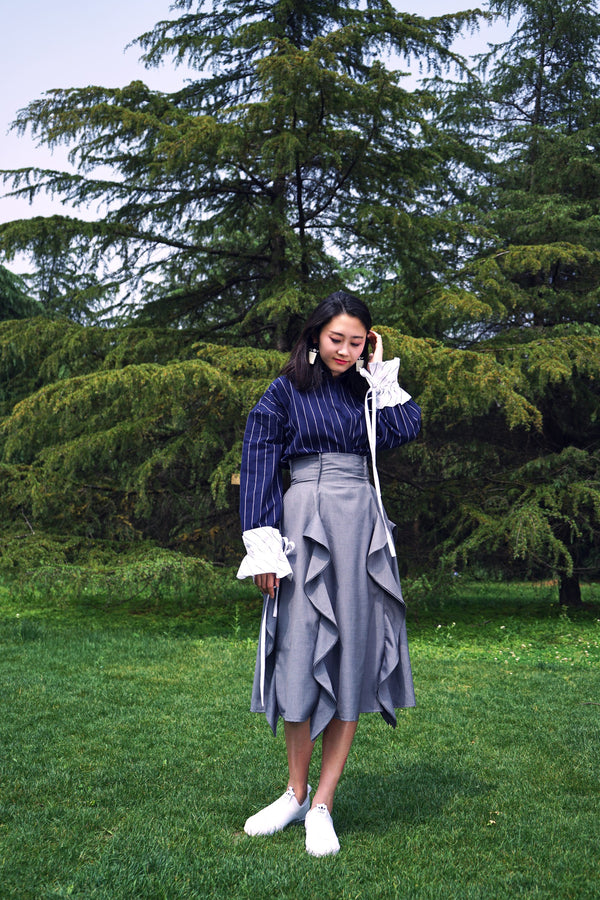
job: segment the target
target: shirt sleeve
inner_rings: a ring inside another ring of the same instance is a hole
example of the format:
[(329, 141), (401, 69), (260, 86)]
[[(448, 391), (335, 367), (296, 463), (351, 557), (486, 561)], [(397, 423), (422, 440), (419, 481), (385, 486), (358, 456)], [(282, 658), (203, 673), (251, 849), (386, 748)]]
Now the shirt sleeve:
[(282, 537), (278, 529), (266, 526), (254, 529), (244, 531), (243, 540), (247, 553), (238, 569), (237, 578), (241, 579), (265, 573), (274, 573), (277, 578), (285, 578), (293, 573), (286, 556), (294, 550), (294, 543)]
[(280, 465), (284, 447), (284, 426), (287, 416), (277, 389), (277, 383), (274, 382), (249, 414), (244, 436), (240, 477), (240, 513), (243, 532), (265, 526), (279, 528), (282, 510), (283, 485)]
[(361, 372), (375, 392), (377, 415), (377, 449), (390, 449), (412, 441), (417, 437), (421, 426), (421, 409), (406, 391), (398, 384), (399, 357), (381, 362), (371, 363), (368, 371), (364, 369)]

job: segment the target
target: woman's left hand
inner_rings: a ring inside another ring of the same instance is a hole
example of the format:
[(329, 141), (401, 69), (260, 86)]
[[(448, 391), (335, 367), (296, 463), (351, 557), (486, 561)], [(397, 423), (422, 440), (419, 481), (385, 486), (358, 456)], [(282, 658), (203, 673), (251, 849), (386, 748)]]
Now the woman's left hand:
[(275, 573), (265, 573), (263, 574), (254, 575), (254, 582), (263, 595), (268, 594), (272, 600), (275, 594), (275, 590), (279, 587), (280, 579), (276, 577)]
[(367, 336), (372, 349), (372, 351), (369, 357), (368, 363), (379, 362), (383, 362), (383, 348), (381, 335), (371, 329)]

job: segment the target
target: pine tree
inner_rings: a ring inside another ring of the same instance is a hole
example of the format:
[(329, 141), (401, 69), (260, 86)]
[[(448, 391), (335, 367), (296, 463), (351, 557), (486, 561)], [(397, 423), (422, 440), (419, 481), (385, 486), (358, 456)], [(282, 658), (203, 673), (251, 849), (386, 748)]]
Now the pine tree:
[[(499, 1), (489, 4), (494, 12), (518, 19), (513, 36), (481, 59), (482, 80), (457, 88), (448, 103), (448, 118), (474, 146), (487, 146), (491, 155), (486, 178), (479, 178), (465, 211), (479, 236), (471, 259), (434, 295), (424, 320), (436, 337), (498, 363), (498, 384), (510, 383), (537, 412), (530, 425), (507, 431), (497, 416), (474, 421), (459, 435), (444, 423), (446, 433), (432, 440), (423, 474), (436, 481), (441, 456), (451, 459), (450, 440), (457, 438), (454, 457), (464, 463), (455, 467), (457, 481), (447, 487), (449, 548), (467, 558), (497, 559), (503, 556), (528, 564), (531, 570), (559, 574), (561, 602), (576, 606), (580, 601), (580, 577), (597, 575), (600, 545), (600, 371), (600, 233), (598, 229), (600, 170), (597, 151), (600, 139), (600, 26), (595, 2), (558, 3), (554, 0)], [(457, 112), (471, 111), (459, 123)], [(453, 469), (443, 464), (446, 477)]]
[[(401, 74), (382, 62), (391, 52), (439, 67), (455, 59), (447, 48), (460, 27), (476, 25), (476, 13), (463, 13), (432, 20), (397, 12), (388, 0), (373, 0), (362, 10), (356, 0), (343, 2), (283, 0), (208, 3), (177, 0), (178, 19), (162, 22), (138, 40), (148, 66), (171, 60), (187, 64), (198, 76), (173, 95), (150, 90), (140, 81), (115, 90), (98, 87), (52, 91), (21, 112), (16, 123), (50, 146), (69, 143), (76, 174), (26, 169), (7, 175), (22, 196), (48, 190), (83, 208), (105, 203), (105, 216), (91, 222), (68, 217), (8, 224), (0, 230), (0, 248), (9, 255), (25, 250), (39, 265), (36, 284), (41, 300), (63, 312), (70, 303), (78, 316), (116, 303), (115, 290), (127, 311), (137, 310), (141, 321), (192, 326), (202, 333), (250, 338), (267, 328), (279, 347), (287, 348), (308, 305), (334, 287), (392, 281), (407, 295), (439, 264), (431, 237), (445, 233), (440, 210), (431, 211), (428, 197), (438, 184), (440, 159), (459, 151), (439, 143), (431, 122), (431, 95), (403, 88)], [(75, 287), (83, 274), (86, 288)]]

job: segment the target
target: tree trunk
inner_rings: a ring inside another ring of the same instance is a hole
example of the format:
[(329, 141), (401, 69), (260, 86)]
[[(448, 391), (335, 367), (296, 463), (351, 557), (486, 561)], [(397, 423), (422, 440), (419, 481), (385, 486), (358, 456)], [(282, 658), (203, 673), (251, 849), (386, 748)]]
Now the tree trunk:
[(559, 601), (561, 606), (565, 606), (571, 608), (579, 608), (582, 606), (581, 589), (578, 575), (574, 574), (570, 576), (561, 575), (559, 585)]

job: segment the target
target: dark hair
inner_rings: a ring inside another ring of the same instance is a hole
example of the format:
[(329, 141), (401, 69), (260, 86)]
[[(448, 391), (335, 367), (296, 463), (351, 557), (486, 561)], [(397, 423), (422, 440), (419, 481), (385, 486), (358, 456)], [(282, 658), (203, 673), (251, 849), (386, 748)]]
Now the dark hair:
[[(318, 343), (320, 332), (336, 315), (346, 314), (359, 319), (368, 333), (371, 329), (371, 314), (362, 300), (344, 291), (337, 291), (321, 301), (306, 322), (299, 338), (291, 352), (289, 360), (282, 370), (281, 374), (287, 376), (298, 390), (307, 391), (319, 387), (329, 372), (318, 356), (314, 366), (308, 363), (308, 350)], [(354, 393), (364, 399), (368, 384), (352, 365), (351, 370), (342, 376)]]

